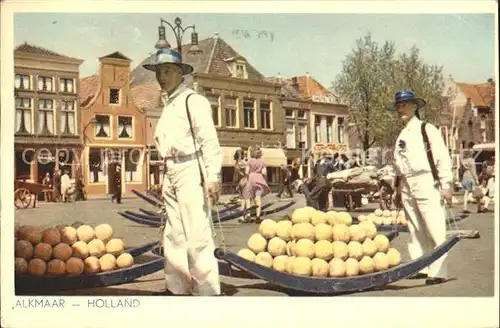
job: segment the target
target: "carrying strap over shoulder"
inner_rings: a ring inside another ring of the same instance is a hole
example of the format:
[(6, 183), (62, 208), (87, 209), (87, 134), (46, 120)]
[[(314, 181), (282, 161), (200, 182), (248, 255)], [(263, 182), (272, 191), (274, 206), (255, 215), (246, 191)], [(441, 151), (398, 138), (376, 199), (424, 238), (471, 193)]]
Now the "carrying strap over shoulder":
[[(192, 138), (195, 151), (196, 153), (196, 138), (194, 128), (192, 123), (192, 119), (190, 113), (188, 103), (189, 98), (196, 93), (190, 93), (186, 98), (186, 102), (185, 104), (187, 116), (190, 128)], [(197, 155), (197, 160), (200, 173), (201, 183), (203, 186), (205, 183), (205, 179), (198, 154), (197, 152), (196, 157)], [(202, 150), (200, 147), (200, 152), (202, 155)]]
[(426, 122), (422, 122), (421, 127), (422, 136), (423, 136), (424, 145), (428, 159), (432, 174), (435, 181), (435, 182), (439, 184), (439, 178), (432, 151), (431, 146), (426, 130)]

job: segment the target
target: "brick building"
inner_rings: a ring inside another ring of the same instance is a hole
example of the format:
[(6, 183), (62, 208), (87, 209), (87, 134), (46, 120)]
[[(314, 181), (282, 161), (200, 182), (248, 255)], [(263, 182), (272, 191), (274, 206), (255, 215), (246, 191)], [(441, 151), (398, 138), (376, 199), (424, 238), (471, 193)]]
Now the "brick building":
[[(213, 118), (224, 153), (222, 175), (223, 192), (233, 192), (234, 154), (238, 148), (258, 145), (262, 147), (268, 170), (268, 181), (272, 187), (277, 187), (279, 179), (279, 166), (286, 163), (286, 156), (283, 148), (285, 144), (285, 117), (280, 102), (280, 85), (265, 81), (265, 77), (220, 37), (216, 34), (214, 37), (199, 41), (200, 54), (193, 55), (188, 52), (189, 45), (182, 46), (182, 60), (193, 66), (195, 72), (191, 75), (193, 88), (207, 97), (212, 104)], [(145, 70), (142, 65), (151, 61), (151, 55), (133, 70), (133, 92), (136, 97), (135, 104), (147, 113), (146, 133), (148, 137), (147, 144), (153, 148), (154, 144), (152, 138), (161, 109), (160, 93), (154, 72)], [(148, 161), (150, 184), (157, 184), (162, 168), (158, 163), (156, 152), (152, 149)]]
[(79, 169), (82, 147), (82, 136), (79, 129), (80, 107), (77, 100), (77, 96), (79, 88), (79, 66), (84, 62), (79, 59), (69, 57), (41, 47), (25, 43), (16, 47), (14, 51), (15, 91), (15, 133), (14, 137), (15, 147), (15, 178), (40, 183), (46, 173), (52, 173), (56, 167), (67, 171), (72, 178), (76, 175)]
[(129, 193), (133, 188), (140, 191), (145, 189), (147, 185), (147, 172), (145, 156), (146, 144), (145, 121), (145, 114), (143, 110), (135, 106), (131, 96), (130, 85), (130, 66), (131, 60), (119, 52), (115, 52), (99, 58), (99, 73), (81, 79), (80, 105), (82, 114), (81, 125), (85, 145), (84, 166), (84, 178), (88, 195), (100, 195), (112, 192), (112, 175), (117, 165), (121, 166), (122, 180), (122, 193)]

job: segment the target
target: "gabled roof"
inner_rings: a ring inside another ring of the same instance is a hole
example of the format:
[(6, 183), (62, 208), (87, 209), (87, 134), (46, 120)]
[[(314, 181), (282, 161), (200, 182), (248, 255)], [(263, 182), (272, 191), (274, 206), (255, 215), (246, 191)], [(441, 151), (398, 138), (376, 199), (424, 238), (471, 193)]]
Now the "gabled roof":
[(54, 57), (69, 60), (67, 59), (76, 61), (83, 62), (83, 60), (75, 58), (60, 54), (48, 49), (39, 46), (31, 45), (26, 42), (22, 44), (17, 46), (14, 50), (15, 53), (20, 53), (31, 54), (39, 56), (50, 57)]
[(99, 88), (100, 80), (99, 76), (96, 74), (91, 76), (85, 77), (80, 79), (79, 92), (79, 102), (81, 107), (85, 107), (94, 97)]
[(162, 104), (160, 96), (161, 90), (159, 84), (155, 81), (156, 82), (136, 86), (131, 89), (131, 96), (135, 105), (139, 108), (143, 110), (152, 110), (162, 108)]
[(333, 93), (326, 88), (322, 85), (316, 80), (310, 76), (299, 76), (290, 78), (290, 82), (299, 93), (306, 99), (310, 99), (314, 96), (333, 96)]
[(495, 91), (495, 86), (494, 82), (490, 84), (490, 83), (473, 84), (461, 83), (455, 83), (461, 90), (464, 94), (470, 100), (473, 107), (490, 107), (490, 104), (493, 100), (494, 95)]
[(290, 79), (284, 79), (280, 77), (268, 77), (264, 79), (266, 80), (264, 81), (277, 84), (281, 84), (281, 96), (284, 98), (301, 100), (305, 100), (304, 99), (300, 93), (294, 88)]
[(112, 59), (117, 59), (129, 61), (133, 61), (118, 51), (115, 52), (110, 54), (109, 54), (105, 56), (98, 58), (101, 59), (109, 58)]
[[(212, 74), (225, 77), (230, 77), (231, 73), (226, 62), (227, 59), (236, 58), (244, 58), (221, 38), (217, 36), (199, 41), (198, 46), (203, 52), (195, 55), (189, 54), (190, 43), (182, 46), (182, 61), (194, 67), (194, 73), (199, 73)], [(155, 82), (156, 78), (154, 72), (145, 69), (141, 66), (152, 61), (154, 54), (153, 52), (139, 64), (132, 72), (133, 81), (132, 86), (144, 84), (149, 84)], [(247, 72), (249, 80), (264, 81), (264, 76), (247, 61)]]

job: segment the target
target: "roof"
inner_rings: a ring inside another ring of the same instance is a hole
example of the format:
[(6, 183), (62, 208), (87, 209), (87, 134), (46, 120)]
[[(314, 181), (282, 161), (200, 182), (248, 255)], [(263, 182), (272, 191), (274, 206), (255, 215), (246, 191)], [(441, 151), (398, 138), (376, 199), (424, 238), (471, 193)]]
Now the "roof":
[(299, 76), (289, 79), (291, 84), (301, 95), (304, 99), (310, 99), (314, 96), (333, 96), (336, 98), (333, 93), (313, 78), (309, 76)]
[(461, 90), (464, 94), (470, 100), (473, 107), (489, 107), (493, 100), (495, 92), (495, 86), (494, 82), (490, 84), (490, 83), (473, 84), (461, 83), (455, 83)]
[(304, 99), (300, 93), (293, 86), (291, 80), (287, 79), (283, 79), (282, 77), (268, 77), (264, 79), (266, 80), (264, 81), (277, 84), (281, 84), (281, 96), (285, 98), (301, 100), (305, 100)]
[[(219, 36), (200, 40), (197, 47), (203, 52), (195, 55), (189, 54), (190, 43), (182, 46), (182, 54), (183, 62), (191, 65), (194, 69), (194, 73), (199, 73), (212, 74), (225, 77), (231, 76), (226, 60), (234, 58), (244, 58), (238, 53)], [(154, 72), (145, 69), (141, 66), (149, 63), (153, 60), (154, 53), (152, 53), (141, 62), (132, 72), (133, 81), (132, 86), (144, 84), (149, 84), (155, 82), (156, 78)], [(264, 81), (264, 76), (247, 61), (247, 74), (249, 80)]]
[(83, 62), (83, 60), (75, 58), (60, 54), (48, 49), (39, 46), (31, 45), (26, 42), (22, 44), (17, 46), (14, 50), (15, 53), (20, 53), (31, 54), (39, 56), (50, 57), (54, 57), (63, 59), (67, 59), (77, 61)]
[(156, 82), (136, 86), (131, 89), (131, 96), (135, 105), (139, 108), (145, 110), (149, 110), (162, 107), (160, 92), (160, 88), (159, 84), (155, 81)]
[(79, 92), (79, 99), (80, 105), (81, 107), (85, 107), (91, 100), (94, 96), (99, 87), (100, 81), (99, 76), (96, 74), (91, 76), (85, 77), (80, 79)]
[(112, 59), (116, 59), (129, 61), (131, 62), (132, 60), (124, 55), (118, 51), (115, 52), (110, 54), (109, 54), (105, 56), (98, 58), (101, 59), (109, 58)]

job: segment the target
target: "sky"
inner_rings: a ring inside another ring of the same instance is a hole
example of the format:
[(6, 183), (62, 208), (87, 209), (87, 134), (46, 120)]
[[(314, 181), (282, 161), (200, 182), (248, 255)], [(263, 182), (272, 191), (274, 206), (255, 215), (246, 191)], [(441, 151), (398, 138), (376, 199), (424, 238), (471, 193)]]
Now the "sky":
[[(14, 17), (14, 47), (24, 42), (44, 47), (59, 53), (84, 60), (80, 68), (81, 77), (96, 74), (98, 66), (98, 58), (118, 50), (132, 60), (132, 69), (151, 53), (155, 51), (154, 46), (158, 38), (158, 28), (161, 18), (171, 22), (179, 15), (185, 25), (195, 24), (200, 40), (212, 36), (216, 33), (266, 76), (280, 75), (284, 77), (300, 76), (308, 73), (328, 88), (342, 69), (342, 61), (355, 45), (356, 40), (370, 32), (376, 42), (394, 41), (399, 52), (408, 51), (414, 44), (420, 49), (422, 58), (429, 64), (442, 66), (446, 78), (450, 73), (457, 82), (480, 83), (495, 75), (494, 61), (495, 47), (495, 23), (493, 14), (210, 14), (138, 14), (16, 13)], [(167, 26), (167, 40), (174, 46), (173, 35)], [(184, 37), (184, 43), (190, 43), (190, 30)], [(272, 32), (273, 38), (265, 37), (263, 31)], [(249, 31), (247, 39), (239, 31)]]

